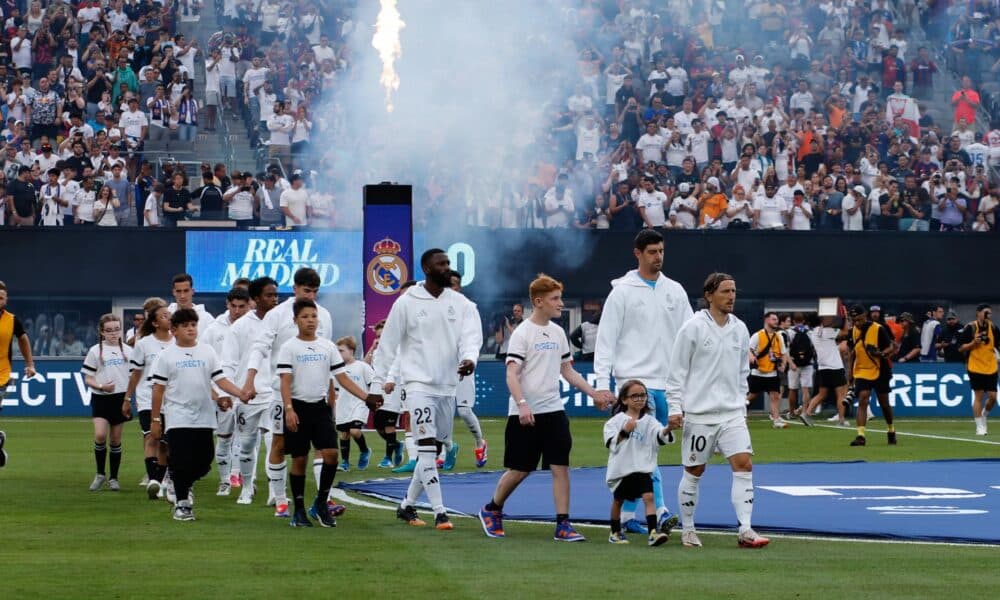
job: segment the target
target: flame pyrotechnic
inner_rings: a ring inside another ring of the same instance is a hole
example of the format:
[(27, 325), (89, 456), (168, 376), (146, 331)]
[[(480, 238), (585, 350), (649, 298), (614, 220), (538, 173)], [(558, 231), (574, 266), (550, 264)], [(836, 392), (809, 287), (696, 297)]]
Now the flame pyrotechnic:
[(382, 72), (380, 78), (380, 83), (385, 89), (386, 111), (393, 112), (392, 93), (399, 88), (400, 80), (393, 63), (401, 56), (400, 32), (405, 26), (396, 5), (396, 0), (380, 0), (380, 9), (376, 22), (372, 45), (378, 52), (382, 63)]

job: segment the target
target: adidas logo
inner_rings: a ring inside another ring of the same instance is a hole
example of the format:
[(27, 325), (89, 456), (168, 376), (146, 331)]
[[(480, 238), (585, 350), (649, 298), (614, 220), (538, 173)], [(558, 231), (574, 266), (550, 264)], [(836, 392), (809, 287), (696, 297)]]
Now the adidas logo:
[(431, 485), (439, 483), (439, 481), (437, 477), (432, 477), (427, 483), (427, 485)]
[(693, 501), (689, 501), (681, 504), (681, 506), (685, 507), (692, 508), (696, 505), (695, 504)]

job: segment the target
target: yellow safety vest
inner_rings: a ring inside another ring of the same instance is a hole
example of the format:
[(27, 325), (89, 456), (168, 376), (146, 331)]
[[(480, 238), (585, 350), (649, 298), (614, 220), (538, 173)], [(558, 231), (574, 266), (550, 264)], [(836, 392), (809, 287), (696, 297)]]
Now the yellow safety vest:
[[(998, 368), (996, 356), (994, 352), (994, 346), (995, 342), (992, 324), (987, 327), (988, 344), (981, 344), (976, 342), (968, 354), (967, 363), (967, 368), (970, 373), (986, 375), (992, 375), (997, 372)], [(973, 341), (976, 341), (980, 333), (978, 321), (973, 322), (974, 328)]]
[(879, 379), (881, 363), (879, 356), (871, 356), (865, 348), (865, 345), (878, 347), (879, 332), (882, 327), (877, 323), (871, 323), (862, 337), (860, 328), (854, 327), (852, 333), (854, 355), (853, 374), (855, 379), (874, 380)]
[(13, 341), (14, 325), (14, 315), (7, 311), (3, 311), (0, 315), (0, 388), (5, 388), (9, 382), (11, 371), (11, 358)]
[[(755, 356), (757, 356), (757, 364), (756, 369), (762, 373), (770, 373), (775, 371), (781, 359), (781, 344), (779, 338), (782, 332), (775, 332), (769, 342), (769, 336), (764, 328), (757, 332), (758, 340), (758, 346), (755, 352)], [(770, 344), (770, 347), (766, 353), (764, 351)]]

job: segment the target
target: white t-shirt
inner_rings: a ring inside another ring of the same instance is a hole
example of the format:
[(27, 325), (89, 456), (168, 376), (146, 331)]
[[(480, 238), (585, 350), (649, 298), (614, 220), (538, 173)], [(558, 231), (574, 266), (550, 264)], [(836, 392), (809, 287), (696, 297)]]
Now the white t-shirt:
[(790, 229), (795, 230), (811, 230), (812, 206), (804, 200), (800, 207), (794, 206), (794, 202), (789, 208), (791, 218)]
[(784, 217), (783, 213), (786, 209), (785, 201), (778, 196), (768, 198), (765, 193), (756, 197), (754, 201), (754, 211), (760, 211), (760, 215), (758, 221), (758, 228), (763, 229), (780, 228), (784, 227)]
[(143, 218), (144, 226), (158, 226), (160, 223), (160, 214), (163, 198), (162, 193), (158, 199), (155, 194), (151, 192), (147, 197), (145, 202)]
[(984, 144), (976, 142), (964, 147), (964, 148), (970, 159), (973, 166), (985, 165), (989, 165), (990, 148)]
[(843, 360), (836, 340), (839, 334), (839, 329), (828, 327), (817, 327), (810, 330), (809, 335), (815, 349), (817, 360), (817, 365), (819, 370), (836, 370), (844, 368)]
[(254, 196), (252, 192), (244, 191), (238, 189), (242, 186), (231, 186), (226, 194), (234, 190), (238, 190), (231, 198), (228, 205), (228, 218), (235, 220), (245, 220), (253, 218), (253, 204)]
[(702, 132), (692, 132), (687, 135), (687, 143), (694, 158), (696, 163), (701, 164), (709, 161), (708, 146), (710, 138), (710, 134), (702, 128)]
[(155, 361), (160, 354), (173, 344), (173, 340), (160, 341), (153, 335), (149, 335), (137, 340), (130, 358), (130, 372), (138, 371), (142, 373), (140, 380), (135, 391), (136, 402), (138, 411), (151, 410), (152, 406), (152, 383), (151, 378)]
[[(307, 207), (310, 206), (310, 196), (308, 191), (304, 187), (297, 190), (293, 189), (284, 190), (279, 199), (279, 207), (288, 207), (290, 211), (299, 221), (298, 225), (302, 226), (308, 224), (307, 213)], [(292, 226), (296, 224), (291, 217), (285, 216), (285, 222), (286, 226)]]
[[(337, 425), (357, 421), (367, 422), (369, 411), (363, 399), (358, 398), (346, 390), (337, 385), (337, 394), (335, 414), (335, 421)], [(372, 367), (362, 360), (355, 360), (349, 364), (345, 364), (345, 374), (362, 390), (368, 390), (374, 374)]]
[(27, 68), (32, 68), (32, 43), (30, 38), (24, 38), (18, 49), (14, 49), (18, 41), (23, 39), (15, 36), (11, 38), (10, 44), (12, 55), (12, 61), (16, 69)]
[(275, 373), (279, 375), (292, 374), (291, 398), (299, 401), (316, 403), (326, 401), (332, 376), (346, 372), (345, 365), (336, 348), (330, 340), (320, 337), (310, 341), (303, 340), (298, 337), (293, 337), (283, 344), (278, 353)]
[(85, 222), (93, 222), (94, 218), (94, 205), (97, 194), (93, 191), (87, 191), (81, 188), (74, 196), (73, 203), (77, 208), (76, 217)]
[(635, 473), (652, 473), (657, 467), (657, 457), (659, 448), (663, 443), (660, 437), (663, 427), (650, 412), (639, 418), (635, 428), (624, 440), (618, 441), (623, 428), (631, 417), (623, 411), (609, 418), (603, 428), (603, 440), (609, 451), (606, 480), (608, 486), (613, 492), (625, 476)]
[[(560, 326), (551, 322), (544, 326), (538, 325), (526, 319), (511, 334), (507, 350), (506, 362), (520, 364), (522, 368), (519, 379), (522, 392), (532, 412), (536, 415), (564, 411), (563, 402), (560, 395), (560, 375), (562, 363), (572, 362), (569, 344), (564, 331)], [(519, 415), (517, 399), (510, 397), (508, 416)]]
[(655, 190), (652, 193), (641, 190), (638, 195), (638, 206), (644, 209), (646, 221), (654, 227), (662, 226), (666, 221), (665, 205), (667, 201), (666, 195), (662, 192)]
[(213, 68), (209, 68), (211, 65), (214, 59), (210, 58), (205, 61), (206, 72), (205, 87), (205, 92), (213, 92), (220, 93), (221, 91), (220, 78), (220, 69), (218, 64)]
[(842, 215), (843, 229), (846, 231), (859, 231), (863, 230), (863, 218), (864, 220), (863, 207), (852, 215), (848, 213), (848, 209), (854, 209), (858, 204), (858, 202), (853, 194), (849, 193), (844, 196), (842, 203)]
[(255, 94), (259, 92), (267, 78), (268, 72), (269, 70), (265, 67), (261, 67), (256, 69), (253, 68), (247, 69), (243, 77), (243, 82), (247, 84), (249, 89), (249, 94)]
[(149, 127), (149, 120), (144, 112), (137, 110), (135, 111), (127, 111), (123, 112), (118, 123), (118, 127), (122, 128), (126, 136), (137, 138), (142, 137), (142, 127)]
[(696, 218), (694, 214), (686, 211), (680, 211), (679, 208), (684, 207), (697, 210), (697, 201), (692, 194), (686, 197), (676, 196), (671, 204), (670, 215), (676, 215), (677, 222), (683, 229), (692, 229), (696, 227)]
[(122, 393), (127, 391), (129, 375), (129, 367), (128, 362), (131, 352), (131, 347), (123, 344), (119, 345), (110, 345), (102, 343), (92, 346), (89, 350), (84, 360), (81, 370), (83, 374), (92, 376), (98, 384), (113, 383), (115, 388), (110, 392), (92, 389), (92, 394), (103, 395)]
[(270, 139), (271, 145), (275, 145), (286, 146), (290, 145), (290, 135), (294, 126), (294, 118), (287, 114), (276, 115), (272, 114), (267, 121), (267, 127), (270, 132)]
[(156, 358), (150, 377), (153, 385), (161, 385), (165, 387), (163, 398), (162, 412), (170, 415), (166, 422), (166, 431), (179, 428), (215, 429), (217, 423), (216, 404), (212, 398), (212, 383), (225, 378), (217, 354), (208, 344), (197, 343), (190, 347), (182, 347), (172, 344), (162, 350)]

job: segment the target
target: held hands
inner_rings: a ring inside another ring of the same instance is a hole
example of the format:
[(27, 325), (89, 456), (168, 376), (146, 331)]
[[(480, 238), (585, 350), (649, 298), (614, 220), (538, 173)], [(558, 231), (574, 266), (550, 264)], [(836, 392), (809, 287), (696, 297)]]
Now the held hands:
[(158, 420), (154, 420), (151, 424), (150, 431), (150, 435), (153, 440), (156, 441), (160, 440), (162, 436), (162, 423)]
[(287, 429), (292, 432), (297, 432), (299, 424), (299, 419), (297, 415), (293, 409), (287, 408), (285, 413), (285, 417), (286, 425)]
[(609, 390), (598, 390), (597, 394), (594, 398), (595, 405), (600, 410), (606, 410), (615, 404), (616, 399), (613, 393)]
[(471, 375), (474, 372), (476, 365), (473, 361), (467, 359), (461, 361), (458, 367), (458, 373), (460, 377), (463, 377)]
[(123, 403), (122, 408), (122, 412), (123, 416), (127, 419), (131, 419), (131, 402), (127, 398)]
[(681, 429), (683, 426), (683, 415), (679, 414), (670, 415), (668, 419), (668, 430), (672, 430)]
[(242, 389), (242, 393), (240, 395), (240, 399), (245, 403), (255, 398), (256, 396), (255, 386), (253, 382), (247, 381), (244, 385)]
[[(368, 394), (365, 400), (365, 403), (370, 410), (374, 410), (379, 408), (384, 404), (384, 399), (382, 395), (374, 394)], [(388, 390), (386, 390), (387, 393), (392, 393)], [(386, 384), (383, 389), (390, 384)]]
[(383, 390), (385, 394), (392, 394), (395, 388), (395, 383), (391, 382), (387, 382), (383, 384)]
[(530, 408), (529, 404), (525, 402), (525, 403), (518, 404), (519, 421), (522, 426), (533, 426), (535, 422), (534, 416)]
[(216, 401), (219, 408), (224, 411), (229, 410), (233, 405), (232, 398), (225, 396), (223, 397), (219, 397)]

